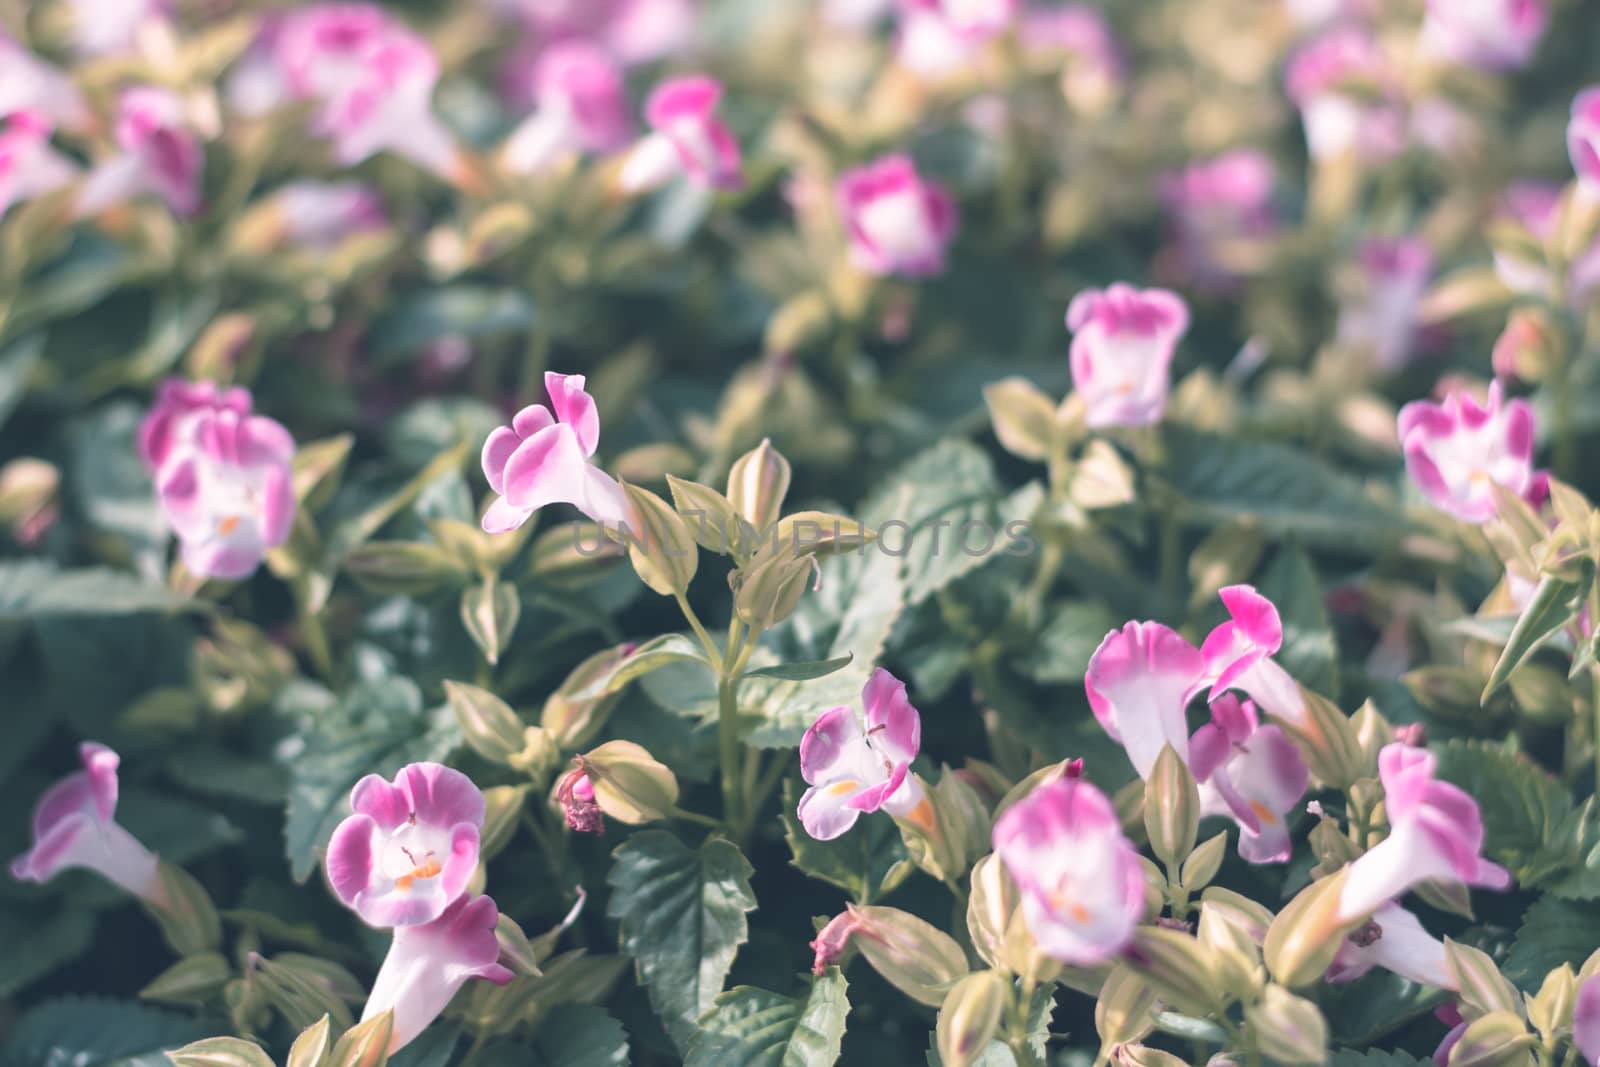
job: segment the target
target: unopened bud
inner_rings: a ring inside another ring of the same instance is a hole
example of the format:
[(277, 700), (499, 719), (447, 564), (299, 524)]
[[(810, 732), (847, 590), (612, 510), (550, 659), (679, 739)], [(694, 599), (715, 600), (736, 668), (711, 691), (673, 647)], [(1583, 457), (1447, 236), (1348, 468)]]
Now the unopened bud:
[(1019, 377), (1012, 377), (984, 386), (983, 393), (996, 436), (1003, 448), (1022, 459), (1042, 461), (1049, 457), (1055, 433), (1056, 404), (1030, 381)]
[(25, 457), (13, 460), (0, 467), (0, 523), (20, 530), (32, 519), (53, 506), (60, 486), (60, 473), (55, 466), (43, 460)]
[(975, 859), (988, 850), (991, 824), (989, 813), (975, 790), (946, 766), (937, 785), (929, 787), (923, 782), (924, 800), (905, 817), (894, 817), (913, 862), (931, 876), (943, 881), (964, 878)]
[(1528, 1018), (1547, 1046), (1554, 1047), (1559, 1033), (1569, 1030), (1572, 1026), (1578, 985), (1576, 974), (1570, 964), (1564, 964), (1547, 975), (1537, 994), (1525, 998)]
[(393, 1037), (393, 1009), (387, 1009), (379, 1014), (360, 1022), (345, 1032), (335, 1045), (328, 1057), (325, 1067), (374, 1067), (384, 1063)]
[(1328, 699), (1301, 686), (1304, 703), (1304, 719), (1298, 723), (1282, 723), (1283, 727), (1295, 741), (1313, 775), (1330, 788), (1343, 789), (1376, 769), (1369, 764), (1350, 718)]
[(817, 565), (814, 557), (782, 553), (753, 562), (748, 573), (740, 573), (735, 596), (735, 610), (739, 618), (756, 630), (765, 630), (788, 618), (797, 608), (801, 598), (812, 584)]
[(998, 1028), (1010, 994), (1010, 983), (998, 971), (986, 970), (967, 975), (954, 985), (944, 999), (936, 1022), (936, 1042), (941, 1061), (948, 1067), (969, 1067), (983, 1054)]
[(1095, 1025), (1103, 1051), (1139, 1041), (1153, 1030), (1158, 999), (1156, 992), (1150, 985), (1125, 965), (1118, 965), (1107, 978), (1101, 989), (1095, 1005)]
[(1187, 766), (1171, 745), (1165, 745), (1156, 760), (1147, 782), (1144, 816), (1145, 827), (1153, 850), (1171, 870), (1177, 868), (1193, 851), (1198, 832), (1200, 802), (1197, 784)]
[(1496, 1011), (1471, 1022), (1450, 1051), (1447, 1062), (1449, 1067), (1509, 1067), (1526, 1064), (1535, 1039), (1520, 1016), (1511, 1011)]
[(510, 765), (513, 759), (524, 747), (524, 723), (497, 695), (475, 686), (455, 681), (444, 681), (448, 701), (468, 746), (485, 759), (504, 765)]
[(519, 976), (537, 976), (541, 974), (538, 951), (517, 922), (501, 912), (498, 918), (495, 934), (500, 953), (498, 960)]
[(1271, 923), (1264, 945), (1265, 961), (1274, 978), (1283, 985), (1293, 988), (1308, 985), (1317, 980), (1327, 971), (1346, 936), (1364, 920), (1364, 916), (1351, 921), (1341, 922), (1338, 917), (1339, 900), (1348, 875), (1342, 872), (1313, 883), (1298, 893)]
[(578, 665), (546, 701), (541, 712), (541, 724), (552, 736), (560, 747), (569, 751), (586, 745), (601, 729), (620, 697), (620, 691), (606, 692), (589, 696), (580, 695), (592, 690), (599, 681), (610, 676), (621, 662), (633, 653), (637, 646), (629, 641), (594, 654)]
[[(655, 759), (641, 746), (626, 740), (613, 740), (574, 760), (591, 785), (593, 803), (607, 815), (621, 822), (635, 825), (668, 818), (676, 807), (679, 793), (678, 783), (672, 771)], [(581, 802), (584, 795), (580, 787), (574, 784), (574, 798)]]
[(779, 522), (791, 479), (791, 468), (787, 459), (764, 438), (756, 448), (737, 459), (729, 471), (727, 497), (736, 515), (746, 521), (759, 533)]
[(1272, 1061), (1291, 1067), (1295, 1065), (1315, 1065), (1325, 1063), (1328, 1055), (1328, 1030), (1326, 1021), (1316, 1005), (1278, 985), (1273, 984), (1266, 987), (1259, 1000), (1245, 1007), (1244, 1018), (1254, 1040), (1256, 1049)]
[(817, 976), (823, 975), (829, 966), (839, 965), (858, 926), (856, 918), (848, 910), (828, 921), (809, 944), (814, 953), (812, 973)]
[(1492, 366), (1497, 377), (1539, 383), (1548, 377), (1561, 357), (1562, 339), (1546, 313), (1536, 307), (1523, 307), (1513, 311), (1504, 330), (1492, 349)]
[(556, 801), (562, 810), (568, 827), (579, 833), (603, 833), (604, 825), (601, 810), (596, 803), (593, 785), (581, 769), (575, 769), (564, 776), (557, 787)]
[(1459, 993), (1459, 1002), (1468, 1018), (1495, 1013), (1519, 1013), (1522, 1006), (1522, 996), (1503, 975), (1492, 958), (1482, 950), (1446, 938), (1445, 945), (1446, 965), (1454, 982), (1452, 986)]
[(659, 496), (637, 486), (624, 483), (624, 488), (633, 507), (633, 520), (620, 532), (635, 570), (648, 587), (664, 596), (682, 595), (686, 591), (698, 568), (699, 548), (692, 533), (682, 518)]
[(1210, 950), (1187, 933), (1157, 927), (1141, 927), (1136, 932), (1126, 955), (1127, 965), (1153, 987), (1164, 1000), (1183, 1011), (1203, 1016), (1219, 1011), (1223, 1006)]
[(969, 972), (965, 953), (949, 935), (911, 914), (890, 907), (848, 905), (848, 911), (856, 920), (854, 943), (866, 960), (884, 979), (911, 998), (931, 1007), (940, 1006), (951, 986)]

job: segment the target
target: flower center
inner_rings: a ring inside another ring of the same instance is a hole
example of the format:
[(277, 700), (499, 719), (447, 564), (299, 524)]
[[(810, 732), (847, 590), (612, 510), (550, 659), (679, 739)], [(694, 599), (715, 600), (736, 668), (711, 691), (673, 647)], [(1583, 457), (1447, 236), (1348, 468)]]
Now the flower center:
[(1251, 801), (1249, 805), (1251, 810), (1264, 825), (1276, 825), (1279, 820), (1276, 814), (1259, 801)]

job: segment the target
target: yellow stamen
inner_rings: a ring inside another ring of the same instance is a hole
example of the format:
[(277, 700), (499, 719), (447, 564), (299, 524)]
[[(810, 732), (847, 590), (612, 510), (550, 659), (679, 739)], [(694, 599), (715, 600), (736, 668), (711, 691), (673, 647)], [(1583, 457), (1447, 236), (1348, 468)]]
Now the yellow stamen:
[(222, 519), (218, 525), (218, 529), (221, 535), (226, 536), (232, 535), (237, 529), (242, 521), (239, 516), (230, 515)]
[(399, 877), (395, 881), (396, 887), (403, 890), (409, 890), (417, 878), (429, 878), (439, 875), (442, 871), (442, 866), (435, 860), (431, 858), (424, 863), (415, 867), (408, 873)]
[(1077, 922), (1081, 924), (1087, 923), (1090, 919), (1090, 914), (1086, 908), (1081, 904), (1073, 903), (1067, 909), (1070, 916)]
[(1277, 815), (1259, 801), (1251, 801), (1249, 806), (1252, 811), (1263, 824), (1270, 825), (1276, 825), (1279, 820)]
[(836, 797), (846, 795), (855, 792), (859, 787), (859, 783), (852, 780), (846, 780), (827, 787), (826, 792), (827, 795)]
[(907, 820), (921, 827), (930, 833), (934, 831), (936, 826), (936, 817), (931, 805), (925, 795), (913, 810), (906, 816)]

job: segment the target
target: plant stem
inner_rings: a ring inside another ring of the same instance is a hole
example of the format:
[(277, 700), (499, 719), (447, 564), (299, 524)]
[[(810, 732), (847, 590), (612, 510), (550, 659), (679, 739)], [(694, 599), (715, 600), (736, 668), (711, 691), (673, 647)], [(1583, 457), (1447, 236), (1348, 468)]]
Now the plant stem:
[(714, 671), (721, 677), (725, 674), (723, 658), (715, 643), (701, 622), (682, 592), (674, 594), (681, 611), (699, 640)]
[(724, 823), (738, 834), (743, 825), (737, 714), (737, 683), (734, 678), (724, 675), (718, 681), (720, 775), (722, 791)]
[(1181, 617), (1185, 606), (1182, 601), (1182, 531), (1173, 501), (1166, 500), (1162, 509), (1160, 523), (1159, 559), (1160, 563), (1160, 588), (1163, 606), (1171, 619), (1177, 620)]

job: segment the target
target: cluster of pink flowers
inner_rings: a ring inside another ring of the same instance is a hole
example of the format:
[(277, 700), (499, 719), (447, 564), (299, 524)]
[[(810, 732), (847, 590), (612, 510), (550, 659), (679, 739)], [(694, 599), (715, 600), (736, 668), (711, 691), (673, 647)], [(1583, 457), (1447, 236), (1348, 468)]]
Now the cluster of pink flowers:
[(499, 962), (498, 911), (491, 897), (467, 893), (467, 884), (479, 865), (479, 837), (486, 810), (482, 792), (465, 774), (437, 763), (412, 763), (400, 769), (392, 782), (371, 774), (356, 784), (351, 793), (352, 814), (340, 823), (330, 839), (325, 861), (329, 883), (340, 900), (370, 926), (394, 929), (392, 945), (377, 974), (363, 1013), (363, 1020), (392, 1009), (394, 1021), (389, 1053), (407, 1045), (435, 1019), (469, 978), (482, 978), (503, 986), (514, 974)]
[(162, 514), (180, 542), (182, 562), (192, 573), (207, 578), (236, 579), (250, 576), (269, 550), (286, 542), (297, 509), (291, 469), (296, 445), (287, 430), (275, 420), (253, 413), (251, 393), (240, 387), (220, 389), (213, 383), (171, 379), (161, 386), (155, 404), (140, 426), (138, 441), (140, 458), (153, 478)]

